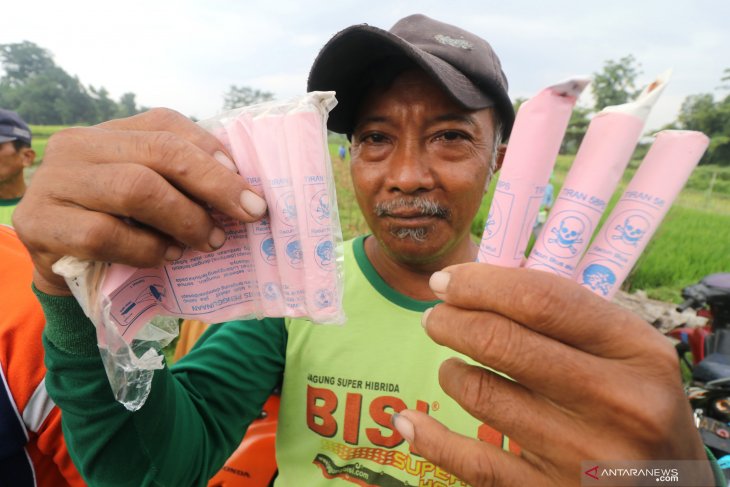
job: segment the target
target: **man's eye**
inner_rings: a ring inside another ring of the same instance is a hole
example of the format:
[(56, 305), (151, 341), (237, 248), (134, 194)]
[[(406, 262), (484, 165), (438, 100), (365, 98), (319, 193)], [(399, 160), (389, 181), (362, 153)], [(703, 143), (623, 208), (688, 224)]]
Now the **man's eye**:
[(386, 137), (383, 135), (379, 133), (372, 133), (368, 134), (365, 134), (361, 139), (362, 142), (377, 143), (382, 143), (386, 141)]
[(464, 133), (456, 131), (445, 131), (441, 133), (436, 136), (446, 141), (453, 141), (465, 139), (469, 139)]

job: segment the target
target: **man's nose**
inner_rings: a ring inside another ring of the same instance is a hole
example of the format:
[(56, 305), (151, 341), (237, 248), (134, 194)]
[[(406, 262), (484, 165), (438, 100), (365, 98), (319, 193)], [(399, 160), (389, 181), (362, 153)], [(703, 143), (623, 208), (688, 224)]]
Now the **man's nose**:
[(417, 138), (407, 138), (400, 141), (391, 159), (387, 179), (387, 183), (389, 190), (410, 194), (429, 190), (434, 187), (434, 178), (428, 156)]

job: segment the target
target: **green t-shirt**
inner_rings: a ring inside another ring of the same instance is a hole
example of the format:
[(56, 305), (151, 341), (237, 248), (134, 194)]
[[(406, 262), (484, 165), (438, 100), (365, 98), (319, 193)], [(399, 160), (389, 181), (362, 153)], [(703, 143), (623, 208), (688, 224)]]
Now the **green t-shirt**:
[(0, 224), (3, 224), (12, 226), (12, 215), (14, 211), (21, 199), (19, 196), (18, 198), (4, 199), (0, 199)]
[(280, 471), (276, 485), (370, 485), (375, 486), (462, 485), (461, 481), (409, 450), (409, 445), (391, 425), (391, 414), (406, 408), (422, 410), (457, 432), (475, 438), (481, 437), (507, 448), (508, 440), (470, 416), (452, 399), (443, 392), (438, 383), (438, 368), (443, 361), (458, 354), (433, 342), (420, 325), (423, 311), (439, 302), (416, 301), (395, 291), (382, 280), (366, 257), (362, 237), (345, 244), (345, 284), (343, 305), (348, 321), (342, 326), (315, 325), (308, 321), (297, 319), (287, 320), (288, 336), (282, 399), (277, 436), (277, 459)]

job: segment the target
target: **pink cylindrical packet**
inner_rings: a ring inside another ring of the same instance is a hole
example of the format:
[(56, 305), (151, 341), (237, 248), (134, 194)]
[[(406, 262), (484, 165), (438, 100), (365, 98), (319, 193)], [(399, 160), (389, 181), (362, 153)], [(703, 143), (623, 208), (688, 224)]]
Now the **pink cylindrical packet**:
[(658, 133), (655, 141), (625, 191), (579, 264), (575, 279), (593, 292), (607, 299), (611, 299), (622, 283), (646, 246), (708, 146), (710, 140), (704, 134), (694, 131), (667, 130)]
[[(264, 217), (257, 221), (245, 224), (249, 239), (253, 264), (257, 280), (258, 294), (256, 313), (257, 317), (270, 316), (284, 316), (284, 306), (277, 264), (277, 258), (268, 213)], [(240, 173), (250, 185), (252, 190), (261, 197), (265, 197), (261, 178), (258, 167), (260, 166), (250, 133), (251, 116), (247, 114), (241, 114), (227, 123), (226, 128), (230, 135), (232, 152), (235, 163)]]
[(651, 109), (666, 85), (669, 75), (667, 71), (642, 92), (634, 102), (605, 108), (592, 119), (558, 197), (524, 267), (548, 271), (571, 279), (575, 274), (576, 268), (624, 171), (636, 146)]
[[(254, 266), (252, 251), (249, 239), (249, 230), (244, 222), (238, 221), (219, 212), (213, 212), (213, 216), (219, 223), (226, 233), (226, 244), (222, 250), (233, 263), (224, 274), (227, 280), (235, 281), (225, 283), (225, 289), (221, 289), (217, 294), (222, 298), (232, 293), (242, 296), (243, 304), (236, 308), (237, 317), (257, 315), (260, 307), (258, 286), (256, 270)], [(224, 145), (229, 154), (233, 156), (232, 140), (225, 126), (220, 122), (214, 126), (207, 125), (207, 129)], [(240, 171), (234, 161), (219, 161), (234, 174)]]
[(252, 118), (252, 138), (257, 154), (264, 189), (269, 210), (271, 228), (276, 252), (281, 289), (285, 308), (284, 316), (295, 317), (306, 316), (306, 308), (304, 282), (302, 272), (304, 265), (295, 193), (291, 176), (289, 156), (284, 122), (286, 115), (269, 113), (264, 113)]
[(290, 168), (300, 224), (300, 240), (303, 254), (304, 268), (303, 274), (306, 305), (310, 319), (318, 323), (342, 323), (343, 319), (341, 311), (342, 298), (338, 283), (337, 248), (333, 220), (337, 218), (336, 206), (330, 203), (336, 200), (333, 187), (328, 187), (327, 166), (328, 155), (326, 133), (323, 129), (322, 114), (311, 109), (287, 114), (284, 121), (287, 134), (287, 146), (292, 163)]
[(588, 79), (573, 79), (547, 88), (520, 106), (517, 115), (486, 223), (477, 261), (509, 267), (517, 267), (521, 265), (532, 225), (535, 219), (553, 166), (574, 105), (579, 95), (588, 83)]

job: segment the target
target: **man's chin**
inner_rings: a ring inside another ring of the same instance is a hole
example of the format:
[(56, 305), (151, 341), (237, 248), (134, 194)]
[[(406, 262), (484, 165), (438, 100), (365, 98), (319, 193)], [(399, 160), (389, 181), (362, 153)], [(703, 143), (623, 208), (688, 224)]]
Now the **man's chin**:
[(400, 261), (412, 263), (425, 263), (433, 260), (438, 257), (441, 253), (444, 243), (437, 241), (437, 234), (432, 227), (391, 227), (380, 243), (386, 247), (385, 251)]
[(432, 233), (433, 229), (428, 227), (394, 227), (390, 229), (390, 235), (395, 238), (396, 241), (401, 241), (406, 242), (411, 241), (415, 243), (423, 243), (427, 241), (430, 233)]

